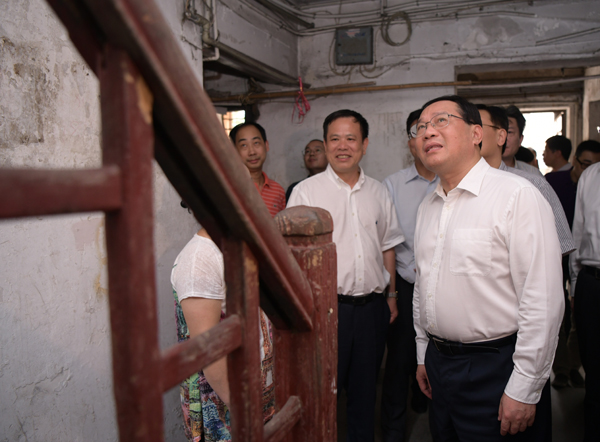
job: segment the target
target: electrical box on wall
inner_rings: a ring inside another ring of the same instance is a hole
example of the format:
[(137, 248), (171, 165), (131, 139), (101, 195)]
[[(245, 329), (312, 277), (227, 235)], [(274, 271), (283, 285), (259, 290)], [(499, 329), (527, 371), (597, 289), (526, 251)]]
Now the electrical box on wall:
[(346, 65), (369, 64), (373, 63), (373, 27), (364, 27), (360, 28), (356, 28), (336, 29), (335, 60), (337, 65)]

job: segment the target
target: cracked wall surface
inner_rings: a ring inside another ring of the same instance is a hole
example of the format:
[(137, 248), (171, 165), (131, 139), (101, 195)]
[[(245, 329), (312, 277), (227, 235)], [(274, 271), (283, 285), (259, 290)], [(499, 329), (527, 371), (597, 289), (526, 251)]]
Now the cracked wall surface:
[[(85, 213), (65, 216), (50, 216), (0, 221), (0, 393), (0, 442), (29, 441), (114, 441), (118, 439), (112, 385), (112, 361), (108, 301), (107, 261), (103, 213)], [(72, 45), (66, 31), (43, 0), (0, 1), (0, 168), (93, 168), (101, 165), (101, 135), (98, 81)], [(193, 217), (179, 206), (180, 198), (155, 163), (154, 181), (155, 230), (154, 234), (159, 321), (148, 326), (158, 327), (162, 349), (177, 342), (172, 293), (169, 281), (171, 267), (176, 255), (198, 229)], [(160, 0), (159, 4), (200, 80), (202, 76), (201, 53), (182, 42), (180, 36), (198, 42), (199, 29), (181, 21), (183, 4)], [(164, 395), (165, 435), (167, 442), (184, 439), (177, 388)]]

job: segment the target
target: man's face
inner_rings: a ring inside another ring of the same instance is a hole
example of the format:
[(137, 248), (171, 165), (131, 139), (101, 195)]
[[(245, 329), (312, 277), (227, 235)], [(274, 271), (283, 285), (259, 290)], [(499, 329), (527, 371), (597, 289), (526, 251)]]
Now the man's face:
[(256, 127), (250, 125), (242, 128), (237, 132), (235, 145), (245, 166), (247, 167), (250, 172), (255, 172), (262, 171), (262, 167), (266, 159), (267, 153), (269, 149), (268, 142), (264, 141), (259, 131)]
[(557, 157), (557, 155), (561, 155), (559, 156), (562, 157), (562, 155), (559, 150), (553, 152), (548, 146), (546, 143), (542, 156), (543, 154), (543, 159), (545, 164), (550, 167), (554, 168), (556, 163)]
[(430, 122), (432, 118), (444, 113), (450, 114), (459, 117), (461, 114), (459, 106), (455, 103), (450, 101), (438, 101), (424, 109), (419, 119), (419, 125), (427, 123), (424, 135), (416, 138), (416, 150), (418, 155), (425, 167), (439, 175), (444, 174), (462, 173), (466, 164), (472, 164), (469, 160), (479, 156), (479, 149), (478, 145), (482, 137), (482, 131), (481, 126), (468, 124), (459, 118), (449, 116), (448, 125), (442, 128), (433, 128)]
[(600, 162), (600, 153), (596, 153), (589, 151), (584, 151), (577, 157), (573, 163), (573, 173), (577, 181), (581, 175), (586, 168), (595, 163)]
[(482, 125), (483, 135), (481, 154), (487, 161), (501, 157), (502, 147), (506, 138), (507, 134), (504, 129), (497, 129), (491, 119), (489, 112), (486, 110), (479, 110), (483, 125)]
[(504, 158), (511, 158), (515, 156), (518, 150), (522, 143), (523, 136), (519, 134), (519, 129), (515, 118), (509, 117), (509, 128), (507, 138), (507, 145), (505, 151), (503, 155)]
[(306, 147), (304, 151), (304, 159), (305, 167), (311, 172), (324, 170), (327, 166), (327, 156), (326, 158), (323, 142), (315, 140), (309, 143)]
[(368, 138), (362, 139), (360, 124), (352, 117), (343, 117), (337, 119), (330, 123), (327, 132), (327, 138), (325, 141), (325, 149), (328, 162), (336, 173), (341, 174), (346, 174), (351, 172), (358, 171), (360, 161), (366, 152), (368, 144)]

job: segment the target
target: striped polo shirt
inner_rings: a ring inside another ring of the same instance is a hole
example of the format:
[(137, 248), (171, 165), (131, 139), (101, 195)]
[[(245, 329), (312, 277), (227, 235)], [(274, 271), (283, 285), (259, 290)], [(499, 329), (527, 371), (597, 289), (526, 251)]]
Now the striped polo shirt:
[(269, 179), (265, 172), (262, 172), (264, 179), (264, 185), (261, 191), (256, 183), (254, 183), (270, 213), (273, 217), (286, 207), (285, 192), (281, 185), (274, 181)]

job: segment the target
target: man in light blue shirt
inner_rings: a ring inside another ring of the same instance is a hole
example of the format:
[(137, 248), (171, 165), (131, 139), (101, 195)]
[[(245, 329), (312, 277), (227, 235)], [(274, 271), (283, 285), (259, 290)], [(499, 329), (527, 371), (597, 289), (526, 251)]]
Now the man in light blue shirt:
[(423, 199), (436, 188), (439, 180), (434, 173), (425, 168), (415, 152), (414, 139), (411, 135), (411, 129), (417, 122), (422, 110), (418, 110), (411, 113), (407, 119), (406, 128), (408, 136), (408, 146), (414, 158), (414, 164), (387, 177), (383, 182), (390, 193), (405, 238), (404, 242), (395, 247), (397, 304), (398, 310), (398, 319), (390, 325), (387, 334), (387, 357), (382, 392), (382, 430), (383, 442), (399, 442), (405, 440), (407, 399), (412, 378), (413, 409), (418, 412), (424, 412), (427, 407), (427, 399), (414, 379), (416, 370), (416, 348), (412, 309), (412, 300), (415, 277), (415, 267), (413, 241), (418, 208)]

